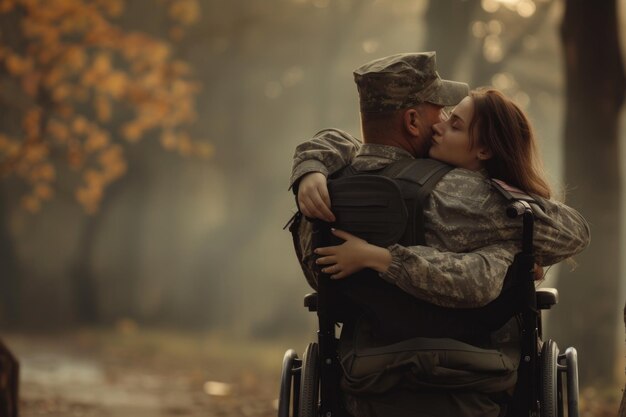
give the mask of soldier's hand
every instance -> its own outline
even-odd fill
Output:
[[[303,176],[298,187],[298,194],[297,198],[300,211],[307,217],[320,219],[329,222],[335,222],[335,217],[330,209],[331,204],[325,175],[319,172],[312,172]]]

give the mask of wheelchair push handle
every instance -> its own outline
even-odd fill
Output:
[[[516,200],[507,206],[506,211],[507,216],[513,219],[522,216],[523,222],[522,252],[528,255],[532,255],[533,251],[533,241],[534,221],[534,217],[532,209],[529,203],[523,200]]]
[[[532,214],[532,210],[530,206],[526,201],[520,200],[516,200],[507,206],[506,213],[509,218],[516,218],[523,215],[528,209]]]

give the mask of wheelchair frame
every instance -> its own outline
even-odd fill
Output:
[[[575,348],[570,347],[561,355],[557,344],[552,340],[542,341],[541,310],[549,309],[558,302],[558,291],[552,288],[535,289],[534,280],[533,230],[534,220],[531,207],[526,201],[518,200],[507,206],[507,215],[512,218],[523,217],[522,251],[516,257],[521,273],[527,298],[520,314],[522,320],[521,341],[521,354],[515,391],[507,406],[506,417],[562,417],[564,412],[563,383],[567,388],[567,409],[569,417],[579,417],[579,395],[577,353]],[[337,352],[338,340],[335,335],[335,326],[338,321],[333,317],[332,309],[334,294],[327,289],[330,279],[327,274],[319,273],[318,293],[306,294],[303,304],[311,311],[317,312],[319,324],[318,343],[310,343],[301,360],[293,349],[288,349],[284,356],[281,377],[278,417],[346,417],[350,415],[343,409],[339,384],[341,373]],[[313,227],[313,247],[319,247],[321,242],[325,242],[330,233],[330,225],[319,220]]]

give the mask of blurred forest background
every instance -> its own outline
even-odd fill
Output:
[[[622,106],[625,82],[620,46],[626,42],[624,1],[521,0],[0,0],[0,317],[0,334],[25,363],[25,381],[39,381],[34,344],[85,343],[89,346],[119,344],[122,336],[150,335],[140,345],[154,352],[212,352],[219,357],[219,344],[230,358],[238,351],[223,341],[247,345],[245,356],[277,355],[267,367],[270,376],[278,372],[282,349],[304,346],[315,330],[315,318],[302,308],[302,296],[309,291],[294,256],[289,233],[281,229],[295,210],[294,198],[287,188],[294,146],[324,127],[339,127],[359,135],[358,100],[351,70],[372,59],[399,52],[436,50],[440,75],[469,83],[471,87],[493,85],[515,100],[532,118],[550,179],[568,203],[581,211],[591,223],[593,242],[572,273],[567,265],[549,269],[547,285],[557,285],[562,300],[548,318],[548,332],[563,347],[574,345],[580,350],[582,386],[606,387],[618,397],[623,372],[624,245],[623,175],[626,164]],[[198,351],[170,347],[173,340],[195,341]],[[211,378],[206,368],[197,380]]]

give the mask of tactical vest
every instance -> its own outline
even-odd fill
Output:
[[[333,212],[336,217],[335,227],[353,234],[377,246],[384,247],[397,243],[407,246],[425,245],[423,208],[427,197],[438,182],[453,167],[432,159],[403,159],[376,171],[358,171],[350,165],[329,178],[328,186]]]
[[[335,301],[338,314],[347,325],[364,316],[370,323],[376,337],[384,343],[394,343],[415,337],[452,338],[479,346],[488,344],[491,332],[503,326],[520,308],[522,301],[515,288],[515,267],[510,267],[505,282],[505,289],[499,298],[482,308],[449,308],[438,306],[417,298],[381,278],[376,271],[366,269],[344,279],[330,282],[334,293],[342,294],[342,298]],[[404,159],[376,171],[357,171],[350,165],[329,178],[328,187],[336,222],[332,226],[355,235],[377,246],[385,247],[398,243],[404,246],[425,245],[423,209],[427,198],[438,182],[453,167],[432,159]],[[330,234],[323,246],[336,245],[343,242]]]

